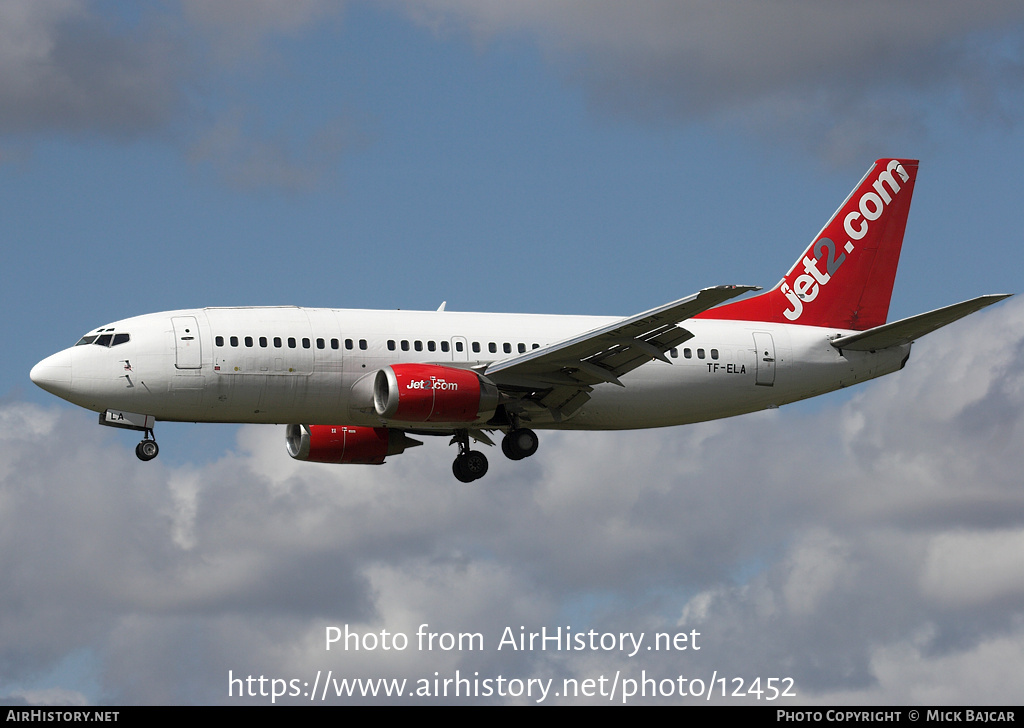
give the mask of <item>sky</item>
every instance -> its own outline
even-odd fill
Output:
[[[28,381],[30,366],[104,323],[148,312],[203,306],[280,304],[372,308],[630,315],[716,284],[774,285],[877,157],[921,159],[890,320],[988,293],[1019,293],[1024,246],[1017,219],[1024,182],[1024,10],[1017,0],[822,3],[805,0],[546,0],[288,0],[7,0],[0,5],[0,288],[5,346],[0,392],[0,704],[524,703],[733,704],[817,704],[1021,704],[1024,660],[1024,301],[1014,298],[918,341],[903,372],[799,405],[698,426],[617,433],[542,433],[538,454],[516,464],[493,452],[488,477],[467,487],[451,478],[453,450],[433,440],[378,467],[313,465],[287,458],[282,427],[159,424],[160,458],[140,464],[133,434],[96,426],[95,415],[54,399]],[[418,697],[339,697],[341,679],[404,679]],[[598,641],[581,650],[516,649],[519,635],[558,630]],[[434,687],[458,676],[475,682],[477,695],[435,695]],[[557,695],[565,680],[593,686],[589,694]],[[657,635],[681,635],[670,649],[652,649]],[[331,678],[328,697],[305,695]]]

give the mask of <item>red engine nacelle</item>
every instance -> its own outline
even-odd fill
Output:
[[[299,425],[294,424],[287,427],[286,436],[286,446],[290,457],[300,460],[323,463],[382,464],[386,456],[400,454],[406,449],[423,444],[406,436],[403,432],[380,427],[376,428],[359,426]]]
[[[494,384],[480,377],[476,372],[437,365],[421,364],[396,364],[376,371],[373,384],[373,407],[378,416],[391,421],[424,423],[471,422],[491,416],[498,404],[498,391]]]

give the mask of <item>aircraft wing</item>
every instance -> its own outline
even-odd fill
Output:
[[[692,333],[676,324],[726,301],[759,288],[755,286],[717,286],[704,289],[693,295],[595,329],[562,341],[487,365],[481,372],[501,388],[527,391],[548,390],[539,402],[558,416],[569,415],[587,400],[593,385],[607,383],[624,386],[618,377],[654,359],[669,362],[664,352],[693,337]]]
[[[1007,298],[1013,294],[993,294],[979,297],[853,334],[839,337],[831,341],[832,346],[841,349],[864,351],[876,350],[906,344],[979,310]]]

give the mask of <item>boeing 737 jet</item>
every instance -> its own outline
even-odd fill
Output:
[[[469,440],[491,445],[500,434],[503,454],[515,461],[538,451],[537,429],[614,430],[682,425],[777,407],[897,371],[907,363],[913,340],[1006,297],[991,294],[891,323],[886,321],[918,166],[915,160],[883,159],[876,162],[781,281],[771,290],[736,300],[757,286],[720,285],[627,318],[469,313],[445,311],[392,311],[267,307],[189,309],[138,316],[107,324],[86,334],[74,345],[39,362],[29,374],[38,386],[70,402],[99,413],[99,424],[144,432],[135,454],[145,462],[157,456],[155,421],[287,423],[286,448],[293,458],[322,463],[378,464],[420,443],[414,436],[446,436],[459,448],[452,469],[459,481],[470,482],[485,475],[489,460]]]

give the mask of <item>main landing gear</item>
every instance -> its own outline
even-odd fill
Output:
[[[137,456],[141,461],[146,462],[155,458],[159,453],[159,448],[154,436],[152,429],[147,429],[143,440],[138,443],[135,450]]]
[[[489,465],[486,456],[481,452],[469,449],[469,436],[467,430],[460,430],[455,433],[452,443],[458,443],[459,453],[453,463],[453,473],[458,480],[464,483],[468,483],[483,477],[487,472]]]
[[[511,429],[503,438],[501,447],[504,454],[511,460],[521,460],[534,454],[538,450],[539,440],[535,432],[527,428]]]
[[[459,454],[454,461],[452,467],[453,473],[458,480],[464,483],[468,483],[483,477],[487,472],[489,465],[486,456],[480,451],[470,450],[469,441],[469,435],[467,430],[460,430],[455,433],[452,443],[457,443],[459,447]],[[520,460],[534,454],[538,448],[539,440],[535,432],[527,428],[517,428],[509,431],[502,440],[502,451],[510,460]]]

